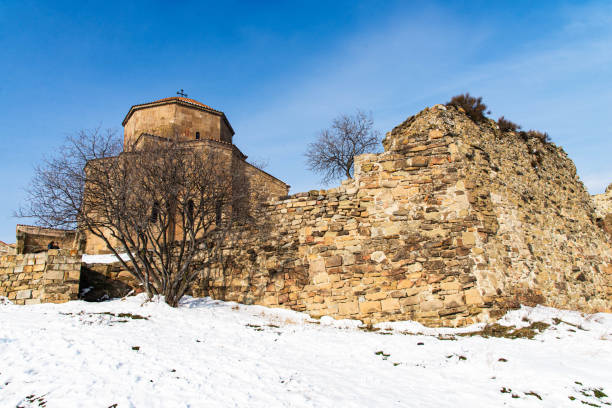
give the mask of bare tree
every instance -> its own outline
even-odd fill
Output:
[[[344,176],[352,179],[354,160],[354,156],[375,151],[380,142],[380,133],[373,129],[373,120],[371,115],[359,110],[353,115],[341,115],[333,120],[330,128],[321,131],[316,141],[309,144],[305,155],[308,169],[322,175],[322,182],[327,183]]]
[[[231,157],[225,157],[223,152],[204,147],[186,148],[183,144],[168,142],[141,150],[117,154],[121,142],[112,134],[103,135],[97,132],[83,132],[70,139],[57,157],[48,160],[36,170],[32,187],[29,192],[30,205],[19,214],[37,218],[39,222],[51,226],[78,225],[79,229],[101,239],[109,250],[117,257],[126,269],[140,281],[149,297],[160,293],[169,305],[176,306],[199,274],[194,262],[211,266],[224,238],[236,224],[245,224],[252,220],[258,203],[257,193],[249,184],[249,180],[239,173],[234,175],[230,166]]]
[[[89,160],[112,157],[118,155],[122,150],[122,141],[118,136],[116,132],[109,129],[104,132],[98,128],[91,130],[82,130],[75,134],[67,136],[65,143],[59,148],[55,155],[43,159],[41,164],[36,166],[34,170],[34,176],[26,192],[27,198],[27,204],[19,209],[15,215],[19,217],[28,217],[36,219],[39,224],[46,227],[76,228],[85,184],[85,167]]]

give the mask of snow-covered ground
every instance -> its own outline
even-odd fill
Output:
[[[530,340],[456,335],[477,330],[482,326],[460,329],[429,329],[412,322],[381,324],[378,331],[365,331],[357,321],[314,320],[297,312],[202,299],[185,298],[180,308],[172,309],[160,301],[147,302],[140,296],[94,304],[77,301],[57,305],[16,306],[0,300],[0,407],[225,407],[564,407],[610,406],[612,393],[612,314],[587,315],[547,308],[525,308],[509,313],[499,323],[526,327],[535,321],[550,323],[550,327]]]

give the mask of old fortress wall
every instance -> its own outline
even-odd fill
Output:
[[[612,183],[606,189],[604,193],[596,195],[592,197],[598,224],[612,237]]]
[[[437,105],[407,120],[386,136],[384,153],[358,156],[353,180],[336,189],[298,194],[270,205],[268,230],[248,231],[225,249],[224,265],[195,285],[194,294],[305,311],[316,316],[328,315],[338,318],[356,318],[369,322],[411,319],[431,325],[461,325],[498,316],[508,308],[523,304],[542,304],[591,312],[612,310],[612,255],[609,236],[597,225],[590,197],[577,177],[574,165],[560,147],[537,140],[523,140],[516,133],[501,134],[493,122],[478,125],[457,109]]]

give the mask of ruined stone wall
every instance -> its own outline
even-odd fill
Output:
[[[8,244],[4,242],[0,241],[0,255],[8,255],[15,254],[16,251],[15,244]]]
[[[597,217],[602,218],[609,214],[612,214],[612,183],[606,189],[604,193],[595,195],[592,196],[593,203],[595,207],[595,213]]]
[[[74,251],[62,250],[50,250],[42,253],[30,254],[4,255],[0,257],[0,296],[5,296],[15,304],[58,303],[78,299],[81,264],[81,256]]]
[[[597,222],[608,235],[612,240],[612,183],[606,189],[605,193],[597,195],[592,196],[593,203],[595,208],[595,213],[597,218]]]
[[[454,124],[446,130],[460,135],[457,156],[467,164],[465,175],[471,186],[470,201],[478,217],[479,224],[476,245],[484,252],[474,258],[476,265],[475,272],[481,292],[489,296],[500,293],[499,297],[525,304],[539,303],[555,307],[593,312],[611,310],[612,288],[612,253],[609,239],[598,226],[590,197],[576,173],[576,167],[561,147],[515,132],[501,134],[492,122],[476,125],[466,117],[448,112]]]
[[[575,168],[562,150],[551,144],[520,140],[518,134],[501,135],[492,121],[477,126],[462,112],[439,105],[413,116],[386,136],[384,154],[358,156],[355,165],[355,180],[335,189],[302,193],[270,205],[267,229],[249,230],[226,246],[221,264],[194,287],[194,294],[305,311],[315,316],[328,315],[338,318],[356,318],[368,322],[411,319],[430,325],[460,325],[486,320],[522,303],[538,303],[587,311],[610,311],[612,260],[609,241],[595,223],[590,198],[575,175]]]
[[[64,230],[25,225],[18,224],[16,228],[16,253],[33,253],[46,251],[48,248],[48,244],[52,241],[62,249],[74,249],[75,243],[76,231],[70,230]]]

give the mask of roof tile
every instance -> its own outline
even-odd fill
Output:
[[[194,104],[200,106],[219,112],[221,112],[207,105],[195,100],[190,98],[180,97],[170,97],[166,98],[163,98],[152,102],[141,104],[144,105],[151,103],[156,103],[170,101],[174,100],[181,101]]]

